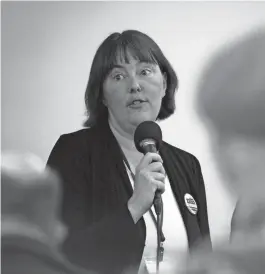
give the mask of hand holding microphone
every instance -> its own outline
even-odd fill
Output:
[[[153,153],[147,153],[142,159],[139,164],[136,168],[134,192],[128,203],[129,209],[135,222],[135,223],[149,210],[153,203],[155,195],[158,190],[163,193],[165,189],[164,183],[165,175],[165,171],[162,165],[162,160],[159,154]]]
[[[156,211],[160,209],[161,211],[161,195],[165,190],[164,179],[165,181],[165,170],[162,164],[163,160],[157,152],[159,148],[162,141],[162,133],[160,128],[155,122],[147,121],[140,124],[137,128],[135,132],[134,139],[136,147],[139,151],[145,154],[145,155],[140,162],[136,168],[134,193],[128,202],[128,207],[130,211],[135,223],[149,210],[153,203],[154,203]]]

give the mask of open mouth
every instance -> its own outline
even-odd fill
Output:
[[[139,99],[135,100],[133,100],[130,104],[129,102],[129,106],[136,106],[141,105],[141,104],[146,102],[146,101]]]

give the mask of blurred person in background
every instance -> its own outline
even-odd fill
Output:
[[[28,153],[22,154],[23,153],[3,152],[1,162],[1,268],[3,274],[86,274],[87,272],[71,265],[60,253],[60,245],[66,234],[66,227],[62,224],[60,219],[61,193],[60,179],[54,172],[48,169],[44,170],[45,166],[37,156]]]
[[[188,273],[199,273],[260,274],[265,273],[265,29],[260,28],[242,36],[232,43],[228,44],[215,54],[207,65],[200,79],[197,97],[198,109],[208,127],[213,152],[224,180],[228,182],[239,198],[232,218],[230,244],[220,244],[213,253],[197,253],[189,264]]]

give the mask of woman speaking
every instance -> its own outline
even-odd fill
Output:
[[[171,263],[177,265],[181,258],[180,253],[185,255],[202,240],[207,239],[211,249],[204,182],[199,162],[194,156],[163,141],[157,154],[150,152],[144,155],[137,150],[134,141],[134,132],[138,125],[145,121],[156,121],[168,118],[175,110],[175,93],[178,82],[175,72],[156,43],[145,34],[134,30],[128,30],[121,33],[114,33],[108,36],[99,47],[92,63],[85,99],[88,117],[85,123],[85,129],[60,136],[49,157],[47,164],[58,172],[64,181],[62,218],[69,229],[69,234],[63,246],[64,252],[72,262],[99,273],[153,273],[156,260],[156,225],[152,207],[156,191],[162,192],[164,208],[163,231],[165,236],[163,257],[160,264],[161,271],[169,269]]]

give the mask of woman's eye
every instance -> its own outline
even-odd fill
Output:
[[[119,81],[125,78],[124,77],[122,74],[116,74],[112,77],[117,81]]]
[[[145,75],[144,76],[148,75],[152,72],[151,69],[144,69],[141,71],[141,75]]]

